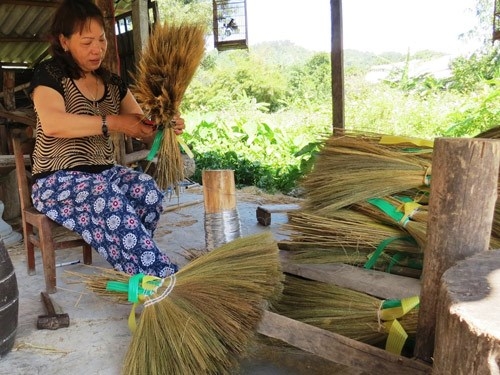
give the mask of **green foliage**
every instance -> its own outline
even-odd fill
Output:
[[[332,130],[331,67],[330,54],[312,52],[286,41],[261,43],[248,49],[222,52],[208,51],[182,102],[181,110],[187,125],[184,137],[195,155],[197,168],[195,179],[200,182],[202,169],[234,168],[237,186],[253,185],[269,191],[290,192],[312,165],[324,138],[330,135]],[[420,51],[405,54],[390,52],[379,54],[348,50],[344,50],[345,127],[350,129],[431,139],[438,136],[471,136],[500,124],[499,102],[500,58],[499,47],[493,48],[490,41],[473,55],[459,57],[452,62],[449,76],[441,78],[429,73],[414,75],[409,68],[415,60],[428,61],[444,55],[433,51]],[[211,2],[204,0],[159,0],[160,6],[166,19],[193,16],[205,19],[208,28],[212,21]],[[487,31],[483,24],[488,20],[488,33],[491,38],[491,1],[477,0],[476,14],[483,21],[467,36],[482,35]],[[385,81],[374,83],[366,79],[367,73],[373,73],[374,66],[393,66],[392,74]]]
[[[496,126],[500,126],[500,74],[499,77],[489,82],[489,85],[485,85],[482,93],[478,91],[476,95],[472,96],[469,105],[462,110],[449,114],[454,125],[444,133],[447,136],[472,136]]]
[[[454,89],[460,92],[466,93],[477,90],[484,82],[500,76],[500,48],[493,48],[484,54],[476,53],[469,57],[458,57],[452,64],[453,76],[454,78],[451,84],[450,88]]]

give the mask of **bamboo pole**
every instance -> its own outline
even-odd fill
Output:
[[[424,249],[424,258],[419,318],[417,329],[415,352],[416,357],[427,362],[432,362],[434,349],[437,303],[439,286],[443,273],[457,262],[477,253],[488,250],[497,194],[498,176],[500,161],[500,142],[486,139],[451,139],[442,138],[436,139],[434,148],[429,207],[429,222],[426,245]]]

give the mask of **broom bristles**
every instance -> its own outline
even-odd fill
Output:
[[[270,232],[239,238],[199,257],[189,263],[174,275],[175,285],[169,294],[154,304],[147,302],[163,294],[168,287],[167,279],[154,295],[147,298],[137,327],[126,355],[123,371],[125,375],[153,374],[228,374],[230,369],[236,365],[237,356],[243,352],[254,335],[256,326],[260,320],[267,301],[272,301],[280,295],[282,288],[282,274],[277,245]],[[109,292],[102,293],[107,283],[116,271],[86,278],[86,284],[91,290],[109,297]],[[119,280],[128,279],[128,275],[120,274]]]

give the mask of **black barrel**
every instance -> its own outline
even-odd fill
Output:
[[[17,281],[12,262],[2,240],[0,238],[0,358],[12,349],[14,342],[18,324],[19,295]]]

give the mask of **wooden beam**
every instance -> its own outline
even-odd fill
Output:
[[[48,41],[44,38],[39,36],[25,37],[19,36],[21,37],[0,37],[0,42],[3,43],[21,43],[19,42],[28,43],[48,43]]]
[[[361,370],[367,374],[378,375],[395,374],[416,375],[430,374],[432,369],[429,365],[406,357],[394,355],[384,350],[357,341],[332,332],[315,327],[271,312],[265,311],[257,330],[260,334],[280,340],[300,349],[336,363]]]
[[[3,71],[3,92],[4,106],[7,111],[11,111],[15,109],[16,106],[15,101],[15,95],[14,91],[15,85],[15,71],[7,69]]]
[[[390,274],[386,272],[365,269],[345,264],[297,264],[291,260],[287,251],[280,251],[281,264],[284,272],[313,280],[335,285],[372,295],[382,299],[398,299],[420,295],[420,280],[402,276]]]
[[[5,118],[13,122],[19,123],[35,127],[36,123],[35,121],[34,114],[25,112],[23,111],[15,110],[17,111],[8,111],[1,109],[0,110],[0,118]],[[31,118],[30,115],[34,115]]]
[[[47,7],[54,8],[58,7],[61,3],[62,2],[61,0],[57,1],[57,0],[50,1],[50,0],[46,1],[28,0],[2,0],[1,3],[4,4],[10,4],[24,6],[28,6]]]

